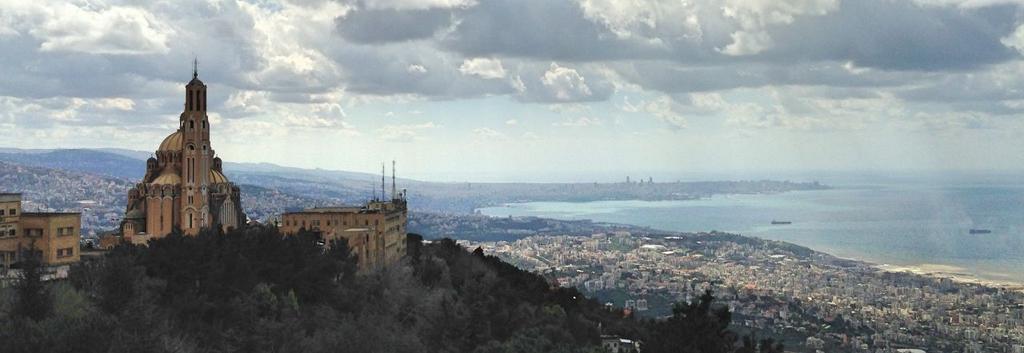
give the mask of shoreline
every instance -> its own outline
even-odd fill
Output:
[[[936,264],[899,265],[874,263],[861,260],[855,260],[865,263],[881,272],[898,273],[907,273],[939,279],[949,279],[955,282],[965,284],[972,284],[995,288],[1011,290],[1024,292],[1024,282],[1020,282],[1011,280],[1000,280],[989,278],[984,278],[975,274],[968,273],[964,268],[950,265]]]
[[[845,255],[837,255],[828,249],[818,249],[808,245],[768,238],[757,235],[745,234],[746,232],[732,232],[726,231],[740,236],[768,241],[778,241],[808,249],[834,258],[858,262],[879,272],[900,273],[907,273],[939,279],[946,278],[958,283],[981,285],[988,287],[1012,290],[1024,292],[1024,278],[1016,278],[1013,273],[1003,273],[987,271],[983,271],[984,264],[980,267],[970,264],[947,264],[926,262],[912,263],[906,263],[899,261],[895,264],[891,263],[886,259],[871,258],[875,256],[859,256],[846,251],[839,251]],[[530,215],[533,217],[558,220],[588,220],[597,224],[620,225],[631,227],[645,228],[651,231],[669,233],[691,233],[694,231],[667,230],[663,228],[628,222],[608,222],[604,220],[594,220],[594,215],[578,214],[568,218],[549,215]],[[476,212],[493,217],[503,217],[496,214],[481,211],[485,208],[476,208]],[[506,208],[516,203],[505,203],[499,208]],[[616,200],[620,201],[644,201],[642,200]],[[519,215],[514,217],[530,217],[525,215]],[[505,213],[500,211],[496,213]]]

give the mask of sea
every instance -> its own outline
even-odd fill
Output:
[[[969,178],[921,179],[909,178],[888,178],[863,181],[849,180],[835,181],[828,190],[796,191],[772,194],[720,195],[695,200],[661,201],[528,202],[483,208],[479,212],[492,216],[531,216],[560,219],[589,219],[594,221],[637,225],[672,231],[693,232],[716,230],[793,243],[840,257],[875,263],[883,267],[914,269],[924,272],[936,272],[993,283],[1024,283],[1024,179],[1015,177]],[[970,229],[991,229],[991,234],[970,234]],[[772,220],[792,222],[784,225],[772,225]]]

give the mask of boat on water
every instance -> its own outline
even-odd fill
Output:
[[[788,225],[793,223],[790,221],[782,221],[772,220],[771,223],[773,225]]]
[[[992,233],[992,231],[987,229],[970,229],[969,232],[969,234],[988,234]]]

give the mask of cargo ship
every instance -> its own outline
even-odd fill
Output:
[[[987,229],[970,229],[969,232],[969,234],[988,234],[992,233],[992,231]]]
[[[788,225],[793,223],[790,221],[780,221],[772,220],[771,223],[773,225]]]

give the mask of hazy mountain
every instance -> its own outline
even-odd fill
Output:
[[[470,213],[480,207],[514,202],[549,201],[582,202],[600,200],[685,200],[720,194],[744,194],[771,193],[825,187],[816,183],[795,183],[783,181],[713,181],[653,183],[649,182],[617,183],[445,183],[398,179],[398,189],[409,189],[410,206],[416,209],[441,212]],[[226,176],[235,183],[253,185],[276,190],[300,197],[319,200],[333,200],[346,203],[360,203],[380,194],[380,175],[356,172],[288,167],[267,163],[239,163],[225,162],[224,167]],[[40,167],[70,172],[107,176],[137,183],[145,173],[145,159],[150,157],[148,153],[121,149],[91,150],[87,149],[37,150],[8,149],[0,153],[0,160],[19,165]],[[384,189],[391,191],[389,183]]]
[[[6,149],[5,153],[0,151],[0,160],[21,165],[56,169],[71,172],[80,172],[131,180],[139,179],[145,173],[145,163],[141,163],[136,159],[113,153],[95,150],[83,149],[37,150],[26,150]]]

